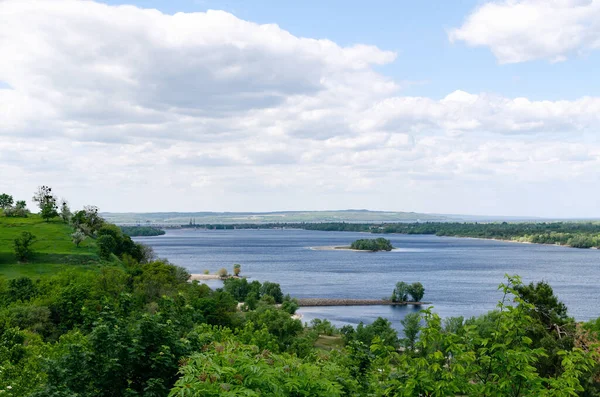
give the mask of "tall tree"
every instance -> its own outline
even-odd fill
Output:
[[[42,185],[38,189],[34,194],[33,201],[36,202],[40,210],[40,214],[44,220],[48,221],[50,219],[58,216],[58,209],[57,200],[56,196],[52,193],[52,189],[48,186]]]
[[[2,210],[6,210],[8,208],[12,206],[13,202],[13,198],[12,196],[5,193],[1,194],[0,195],[0,207]]]

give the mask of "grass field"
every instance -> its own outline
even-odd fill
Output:
[[[0,275],[10,278],[25,276],[31,277],[58,272],[67,268],[74,268],[85,270],[97,268],[100,263],[94,241],[88,238],[78,248],[72,243],[70,235],[74,232],[72,228],[57,218],[48,222],[43,221],[38,215],[31,215],[27,218],[8,218],[0,215]],[[33,234],[36,238],[32,246],[34,253],[31,259],[26,263],[19,263],[15,257],[13,247],[14,239],[20,236],[23,231],[27,231]]]

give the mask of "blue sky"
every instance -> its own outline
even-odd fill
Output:
[[[48,184],[76,208],[91,203],[106,211],[239,211],[316,210],[358,208],[439,213],[559,217],[600,217],[596,198],[600,193],[600,83],[597,77],[600,60],[600,0],[396,1],[309,1],[108,0],[8,0],[0,1],[0,138],[0,190],[26,200],[39,184]]]

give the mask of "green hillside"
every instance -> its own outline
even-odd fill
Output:
[[[88,238],[77,248],[70,237],[74,229],[57,218],[48,222],[43,221],[39,216],[31,214],[28,218],[11,218],[0,216],[0,275],[10,278],[22,276],[32,276],[55,273],[68,267],[75,267],[79,269],[88,269],[94,267],[100,262],[94,241]],[[32,246],[34,253],[31,259],[26,263],[19,263],[15,257],[13,247],[14,239],[20,236],[25,230],[31,233],[37,238]]]

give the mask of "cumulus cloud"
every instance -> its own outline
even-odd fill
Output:
[[[0,2],[0,80],[6,85],[0,92],[0,189],[27,199],[38,184],[51,184],[75,206],[94,203],[107,210],[274,210],[278,209],[361,208],[440,211],[429,198],[438,194],[457,195],[482,183],[530,183],[534,181],[564,181],[574,176],[588,182],[600,163],[600,144],[589,136],[600,128],[600,98],[586,97],[570,101],[538,101],[457,90],[440,99],[403,96],[399,84],[377,72],[374,66],[395,61],[395,53],[363,44],[345,47],[327,40],[297,37],[275,25],[259,25],[220,11],[169,15],[131,6],[110,6],[89,1],[61,0],[45,1],[11,0]]]
[[[484,46],[489,48],[501,63],[513,63],[544,59],[554,62],[566,60],[571,55],[597,50],[600,46],[600,1],[596,0],[506,0],[499,2],[489,2],[474,10],[466,19],[461,27],[449,31],[450,41],[463,41],[472,46]]]

